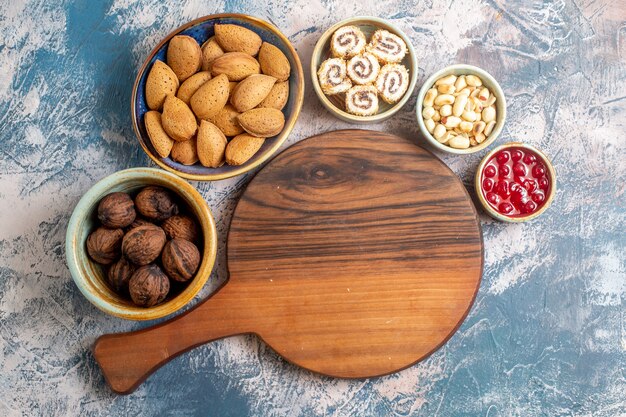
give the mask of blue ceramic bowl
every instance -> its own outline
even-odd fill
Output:
[[[210,275],[215,261],[217,248],[217,236],[215,223],[209,208],[199,192],[186,181],[170,173],[154,168],[133,168],[117,172],[101,180],[85,193],[75,208],[68,224],[66,235],[66,261],[72,277],[82,294],[99,309],[117,317],[134,320],[148,320],[160,318],[177,311],[194,298],[203,287]],[[89,258],[86,248],[86,241],[89,234],[98,226],[97,213],[98,204],[103,197],[112,192],[135,192],[148,185],[160,186],[170,190],[183,201],[196,218],[202,232],[203,241],[200,250],[202,259],[196,275],[180,293],[168,296],[165,301],[153,307],[145,308],[134,305],[130,299],[121,296],[112,290],[107,283],[106,269]]]
[[[217,14],[199,18],[180,27],[172,32],[153,49],[141,68],[134,84],[131,102],[131,110],[134,129],[141,146],[150,158],[158,165],[166,170],[188,179],[201,181],[226,179],[244,173],[260,165],[274,154],[285,140],[293,128],[302,106],[304,94],[304,78],[301,63],[297,53],[287,38],[272,24],[250,16],[239,14]],[[243,165],[237,166],[224,165],[218,168],[205,167],[199,164],[187,166],[174,161],[170,158],[161,158],[153,148],[144,125],[143,116],[149,110],[145,98],[145,86],[148,74],[153,64],[157,59],[166,62],[167,47],[171,38],[177,35],[187,35],[192,37],[201,45],[208,39],[214,35],[214,24],[236,24],[247,28],[258,34],[263,40],[273,44],[281,50],[289,60],[291,67],[291,75],[289,81],[289,99],[283,110],[285,117],[285,127],[279,135],[267,139],[259,151]]]

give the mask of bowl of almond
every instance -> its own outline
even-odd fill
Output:
[[[297,53],[286,37],[272,24],[250,16],[238,14],[219,14],[199,18],[174,30],[152,50],[138,73],[133,90],[131,108],[134,130],[142,148],[157,165],[186,179],[203,181],[218,180],[236,176],[257,167],[273,155],[289,135],[301,110],[304,94],[303,70]]]

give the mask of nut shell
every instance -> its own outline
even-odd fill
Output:
[[[259,52],[258,59],[261,67],[262,73],[274,77],[280,81],[285,81],[289,78],[291,69],[289,61],[282,51],[274,45],[266,42],[263,42]]]
[[[228,100],[229,94],[229,87],[227,75],[218,75],[205,83],[191,96],[190,105],[194,113],[198,118],[208,120],[224,107]]]
[[[201,47],[202,53],[202,63],[201,70],[204,71],[210,70],[211,66],[213,60],[220,56],[224,54],[224,52],[218,43],[215,37],[210,37],[207,41],[203,43]]]
[[[233,51],[239,51],[254,56],[258,53],[262,43],[262,40],[260,36],[251,30],[241,26],[232,24],[217,24],[214,26],[215,38],[224,51],[232,52]]]
[[[177,35],[170,40],[167,51],[167,63],[178,78],[181,83],[194,74],[200,69],[202,62],[202,52],[200,46],[193,37],[183,35]]]
[[[244,112],[254,108],[266,98],[270,92],[273,86],[276,82],[276,78],[267,75],[259,74],[254,74],[239,82],[233,91],[230,100],[231,103],[238,112]]]
[[[168,276],[173,279],[180,282],[185,282],[191,279],[198,269],[200,261],[200,255],[199,251],[195,245],[187,240],[179,239],[173,239],[166,244],[162,256],[162,265]]]
[[[182,142],[175,142],[172,148],[170,157],[171,155],[171,159],[184,165],[192,165],[198,162],[197,147],[197,141],[195,137],[189,140]]]
[[[289,94],[289,81],[284,82],[278,82],[273,86],[271,90],[267,96],[258,106],[260,108],[274,108],[282,111],[288,100]]]
[[[128,260],[137,265],[146,265],[158,258],[166,242],[166,235],[162,228],[155,225],[138,226],[130,230],[124,237],[122,243],[122,251],[124,255]]]
[[[131,277],[135,270],[135,268],[126,258],[122,257],[116,262],[111,265],[108,271],[107,276],[108,282],[112,289],[117,292],[122,293],[126,292],[128,288],[128,284]]]
[[[279,134],[283,129],[285,122],[284,114],[279,110],[272,108],[256,108],[242,113],[238,116],[238,120],[243,129],[248,133],[254,136],[265,138],[271,137]]]
[[[135,197],[135,206],[138,212],[148,220],[157,221],[162,221],[178,213],[178,207],[174,199],[169,191],[161,187],[154,186],[150,186],[145,188]]]
[[[177,97],[170,95],[165,100],[163,107],[163,112],[161,116],[161,122],[163,129],[170,138],[176,141],[185,141],[191,139],[196,133],[198,127],[195,115],[186,103]]]
[[[151,110],[159,110],[162,106],[167,96],[175,94],[179,86],[179,81],[176,75],[168,65],[158,59],[153,65],[148,75],[145,90],[146,101],[148,106]]]
[[[261,138],[245,133],[235,136],[228,144],[225,153],[226,162],[230,165],[241,165],[248,161],[260,149],[263,144],[265,139]]]
[[[123,228],[132,224],[136,217],[136,212],[134,206],[134,202],[128,194],[121,192],[117,192],[106,195],[100,202],[98,206],[98,218],[104,227],[113,228]]]
[[[104,227],[100,227],[88,236],[86,245],[89,256],[95,261],[101,264],[106,265],[110,264],[120,257],[120,250],[124,234],[122,229],[109,229]]]
[[[197,153],[201,164],[208,167],[216,168],[220,166],[224,163],[224,154],[228,142],[223,132],[216,126],[212,123],[202,119],[197,137]]]
[[[162,270],[157,265],[151,264],[139,268],[134,272],[129,281],[129,291],[132,301],[137,305],[144,307],[151,307],[163,301],[166,297],[170,289],[170,283],[168,278]]]
[[[259,62],[251,56],[242,52],[229,52],[217,58],[212,62],[211,71],[213,76],[217,76],[223,74],[227,76],[229,81],[240,81],[254,74],[260,74],[261,71]]]
[[[197,242],[199,235],[199,228],[196,222],[191,217],[183,215],[175,215],[166,220],[162,225],[162,227],[165,232],[167,237],[171,239],[183,239],[192,242]]]

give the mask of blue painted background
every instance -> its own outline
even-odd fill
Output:
[[[229,0],[212,2],[163,0],[68,1],[21,0],[0,2],[0,416],[111,416],[115,415],[220,416],[524,416],[614,417],[626,415],[625,233],[626,7],[619,1],[502,1],[484,0],[379,1],[295,0],[290,2]],[[356,15],[378,15],[394,22],[412,38],[420,64],[420,82],[444,65],[463,61],[485,68],[499,80],[507,95],[509,115],[500,143],[515,138],[542,148],[553,160],[559,177],[557,197],[550,210],[532,224],[506,225],[482,216],[486,257],[485,273],[475,306],[460,330],[441,350],[422,363],[391,376],[359,381],[324,378],[289,365],[252,336],[225,339],[189,352],[160,370],[131,395],[123,398],[110,393],[88,349],[99,334],[142,328],[142,324],[109,317],[92,307],[75,288],[64,263],[63,237],[71,211],[83,192],[101,177],[123,168],[148,165],[131,129],[130,102],[132,82],[147,53],[172,29],[199,16],[220,12],[243,12],[271,21],[291,39],[300,54],[307,78],[311,51],[320,33],[340,19]],[[201,292],[204,297],[225,278],[224,243],[233,206],[250,176],[215,183],[196,183],[218,219],[221,247],[211,284]],[[315,133],[348,127],[325,112],[308,82],[303,112],[285,147]],[[414,118],[414,98],[391,121],[370,128],[391,131],[422,143]],[[439,155],[472,190],[473,172],[484,153],[468,156]]]

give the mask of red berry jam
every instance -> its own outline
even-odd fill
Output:
[[[551,188],[551,184],[546,167],[542,159],[531,150],[524,148],[508,148],[498,152],[488,160],[481,174],[482,193],[490,206],[498,212],[509,217],[524,217],[537,211],[544,205]]]

